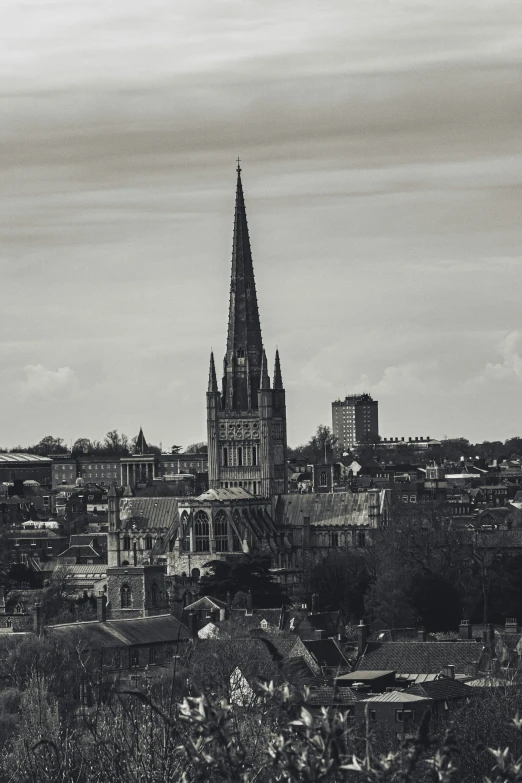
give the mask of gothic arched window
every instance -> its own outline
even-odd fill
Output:
[[[126,551],[130,551],[131,547],[131,543],[130,536],[126,535],[123,538],[123,550]]]
[[[151,550],[153,547],[153,540],[151,535],[147,535],[145,538],[145,549],[147,550]]]
[[[130,586],[127,584],[123,584],[120,591],[121,604],[121,608],[130,608],[132,605],[132,595]]]
[[[244,350],[241,346],[237,350],[237,357],[240,358],[244,358],[245,355]]]
[[[327,475],[326,471],[322,471],[320,474],[320,486],[322,487],[326,487],[327,485]]]
[[[214,530],[215,536],[216,552],[228,552],[228,519],[224,511],[219,511],[214,521]]]
[[[206,552],[210,551],[210,533],[208,517],[204,511],[200,510],[195,514],[195,552]]]

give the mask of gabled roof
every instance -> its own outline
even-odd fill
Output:
[[[367,652],[357,664],[357,670],[380,669],[394,670],[398,673],[439,673],[443,667],[449,664],[455,666],[455,671],[459,673],[469,673],[470,666],[479,664],[483,655],[483,649],[481,644],[474,641],[428,642],[392,642],[383,643],[378,649]]]
[[[209,610],[213,611],[226,608],[226,603],[220,600],[210,596],[203,596],[194,602],[184,607],[184,612],[195,611]]]
[[[407,689],[406,693],[431,698],[435,700],[446,701],[446,700],[467,698],[475,694],[472,688],[458,680],[451,679],[447,677],[442,678],[421,684],[415,684]]]
[[[111,648],[124,646],[145,645],[157,643],[173,642],[191,638],[189,630],[170,614],[158,616],[125,620],[109,620],[105,622],[93,621],[52,626],[46,626],[46,633],[89,649]]]

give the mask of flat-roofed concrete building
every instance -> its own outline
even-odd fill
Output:
[[[344,400],[337,400],[332,403],[332,431],[337,440],[340,447],[346,449],[351,449],[357,444],[371,441],[379,436],[378,415],[378,402],[368,394],[347,395]]]

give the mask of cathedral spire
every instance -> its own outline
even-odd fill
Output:
[[[283,389],[283,385],[281,371],[279,354],[278,349],[276,349],[274,370],[273,383],[273,389]]]
[[[213,351],[211,351],[210,358],[209,378],[208,387],[208,392],[217,392],[219,391],[218,387],[215,367]]]
[[[225,403],[226,409],[249,410],[249,400],[252,407],[257,407],[257,393],[260,382],[262,355],[263,349],[251,250],[241,176],[241,169],[238,161],[234,226],[229,314],[227,344],[225,383],[226,390]]]

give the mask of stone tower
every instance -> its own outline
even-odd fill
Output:
[[[272,388],[268,373],[266,356],[263,347],[246,213],[241,178],[241,170],[238,164],[227,346],[223,366],[222,389],[218,386],[213,354],[211,353],[207,404],[208,452],[209,485],[212,489],[242,487],[253,494],[268,498],[287,492],[286,459],[286,405],[278,351],[276,354]]]

